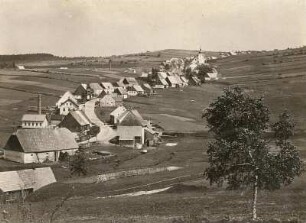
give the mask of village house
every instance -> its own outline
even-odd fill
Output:
[[[180,76],[180,77],[182,81],[183,87],[188,86],[189,81],[188,80],[185,76]]]
[[[174,76],[168,76],[166,79],[166,80],[168,83],[170,87],[179,87],[179,83],[176,77]]]
[[[120,79],[120,81],[113,83],[113,85],[114,89],[121,88],[126,89],[126,87],[124,83],[123,82],[124,78]]]
[[[76,89],[74,93],[72,94],[74,95],[76,99],[83,101],[88,100],[91,98],[91,91],[92,90],[88,89],[88,85],[86,84],[80,84]]]
[[[138,144],[143,145],[145,141],[144,134],[143,120],[139,118],[137,114],[135,114],[134,110],[129,110],[124,113],[118,118],[118,124],[117,129],[119,145],[129,147],[135,147],[137,143]]]
[[[160,141],[160,133],[156,131],[155,131],[151,128],[146,127],[145,129],[144,127],[144,132],[145,142],[146,146],[154,146],[159,143],[160,143],[161,139]]]
[[[177,87],[184,87],[184,84],[182,80],[178,74],[173,74],[173,78],[174,76],[175,78],[177,82],[176,88]]]
[[[77,101],[74,97],[69,97],[64,101],[62,100],[60,104],[57,104],[57,108],[58,114],[63,115],[67,115],[70,111],[74,111],[79,109],[79,105]]]
[[[110,123],[113,124],[117,124],[118,122],[119,117],[123,115],[127,110],[124,106],[120,106],[118,107],[110,113]]]
[[[61,122],[59,125],[59,127],[61,127],[69,129],[71,132],[76,133],[85,133],[91,129],[89,128],[93,125],[92,124],[89,119],[85,114],[83,111],[71,111]]]
[[[148,95],[152,95],[154,93],[152,88],[148,83],[144,83],[142,86],[143,89],[145,94]]]
[[[64,128],[50,129],[52,128],[43,128],[41,129],[19,129],[14,133],[10,136],[4,148],[4,159],[5,159],[21,163],[40,163],[50,161],[58,161],[59,157],[61,153],[66,153],[69,155],[74,155],[74,154],[78,148],[78,145],[75,140],[74,136],[68,129]]]
[[[126,99],[128,97],[128,93],[127,92],[124,88],[120,87],[119,87],[115,89],[114,92],[115,94],[116,92],[117,96],[123,98],[121,99]]]
[[[205,77],[205,81],[216,80],[220,79],[218,77],[218,71],[214,68],[212,68],[212,72],[207,73],[207,77]]]
[[[58,106],[60,105],[66,101],[67,99],[71,98],[75,99],[75,97],[70,91],[66,91],[59,99],[56,103],[56,105],[55,103],[56,107],[60,107]]]
[[[43,187],[56,182],[56,180],[52,170],[50,167],[42,167],[40,168],[26,169],[14,171],[10,171],[0,172],[0,202],[8,202],[20,200],[24,200],[26,197],[28,195]]]
[[[198,77],[194,76],[192,76],[189,81],[190,84],[193,85],[197,86],[201,85],[201,81]]]
[[[136,89],[132,86],[129,86],[125,89],[127,89],[127,92],[128,96],[137,96],[137,94],[138,94]]]
[[[99,106],[102,107],[115,107],[116,105],[116,100],[110,95],[105,95],[100,99],[99,100]]]
[[[100,85],[99,83],[90,83],[89,85],[88,83],[88,88],[92,90],[92,97],[98,97],[101,93],[103,90],[103,89]]]
[[[161,89],[166,88],[170,87],[169,86],[168,81],[167,83],[166,79],[160,78],[158,78],[154,87],[155,88]]]
[[[132,88],[134,88],[137,93],[137,95],[143,95],[145,92],[143,88],[139,85],[133,85]]]
[[[48,122],[47,118],[45,114],[25,114],[22,116],[21,123],[21,127],[24,128],[32,129],[39,128],[44,128],[48,127]]]
[[[108,82],[101,82],[101,85],[104,91],[110,93],[114,92],[114,85],[113,87],[112,83]]]
[[[139,85],[137,81],[134,77],[126,77],[120,80],[120,82],[121,82],[126,86],[128,86]]]

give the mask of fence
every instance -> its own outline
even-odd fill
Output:
[[[181,169],[181,167],[169,166],[170,167],[166,167],[148,168],[140,169],[123,171],[119,172],[105,174],[99,175],[97,177],[96,183],[103,182],[120,178],[135,176],[150,174],[152,174],[165,171],[172,171],[176,170]]]

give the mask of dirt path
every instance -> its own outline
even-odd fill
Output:
[[[94,99],[85,103],[85,107],[84,111],[87,116],[91,122],[100,127],[100,131],[98,135],[97,136],[97,142],[101,143],[108,144],[110,139],[114,138],[117,134],[116,133],[112,128],[107,125],[106,125],[96,116],[95,111],[95,102],[99,99]]]

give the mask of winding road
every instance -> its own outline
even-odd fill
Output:
[[[110,126],[106,125],[96,116],[95,111],[95,102],[99,99],[94,99],[85,103],[84,111],[87,116],[91,122],[100,127],[100,131],[97,136],[97,142],[101,143],[102,144],[108,144],[110,139],[114,138],[117,135],[115,130],[113,130]]]

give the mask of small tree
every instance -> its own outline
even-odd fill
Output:
[[[80,176],[81,174],[86,175],[87,173],[87,158],[85,152],[81,151],[79,151],[71,158],[70,165],[70,171],[72,175],[74,174],[78,174]]]
[[[253,189],[253,219],[257,218],[256,206],[257,202],[257,193],[258,189],[266,189],[271,190],[278,189],[283,185],[288,185],[293,181],[294,177],[300,175],[302,171],[302,162],[296,149],[289,140],[289,137],[293,135],[293,123],[288,114],[284,113],[280,115],[280,120],[271,126],[274,133],[273,139],[278,152],[271,152],[271,145],[266,138],[266,133],[269,128],[269,110],[263,103],[263,98],[253,98],[242,92],[241,88],[237,88],[225,90],[223,95],[219,97],[215,102],[211,103],[209,108],[205,111],[203,115],[206,119],[210,130],[214,135],[215,140],[209,144],[207,152],[210,166],[205,171],[205,175],[210,182],[220,185],[226,182],[229,189],[234,189],[251,186]]]

